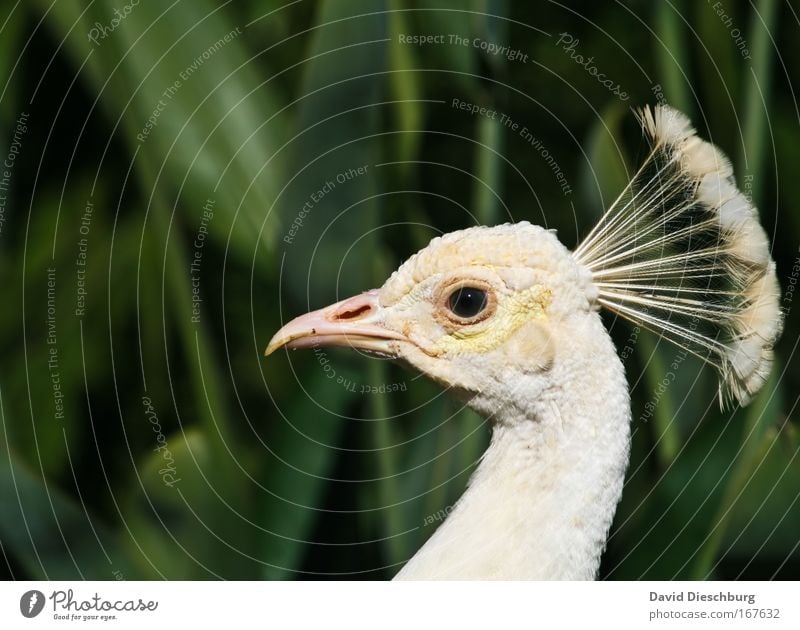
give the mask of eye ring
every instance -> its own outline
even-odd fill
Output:
[[[484,320],[492,315],[496,308],[496,298],[492,287],[486,282],[475,279],[465,279],[460,281],[447,284],[440,289],[439,310],[449,322],[461,326],[474,324]]]

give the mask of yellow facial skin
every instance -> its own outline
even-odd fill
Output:
[[[494,313],[476,324],[461,326],[454,326],[453,330],[439,338],[434,344],[432,348],[434,354],[486,353],[506,342],[519,328],[528,322],[546,320],[546,310],[552,299],[550,290],[537,285],[523,290],[510,293],[496,294],[497,303]]]

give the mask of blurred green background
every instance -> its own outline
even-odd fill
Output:
[[[714,374],[687,358],[668,387],[660,385],[680,352],[619,320],[607,319],[634,391],[632,462],[600,575],[608,579],[800,577],[800,466],[797,411],[800,372],[795,354],[800,328],[792,297],[800,270],[800,216],[798,212],[800,36],[797,2],[528,2],[392,0],[101,2],[4,2],[0,20],[0,270],[4,292],[0,321],[0,572],[5,578],[200,579],[390,578],[435,529],[435,514],[455,502],[488,441],[489,426],[418,376],[379,360],[338,351],[261,354],[271,334],[288,318],[382,283],[393,268],[441,231],[525,219],[554,229],[573,248],[611,202],[645,149],[630,109],[663,99],[691,115],[699,130],[733,157],[740,185],[755,201],[773,245],[788,319],[771,382],[748,408],[719,412]],[[453,99],[495,110],[519,127],[453,107]],[[405,35],[443,35],[439,42],[408,44]]]

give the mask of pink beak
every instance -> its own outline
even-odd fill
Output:
[[[394,355],[391,340],[406,340],[404,336],[383,326],[377,290],[371,290],[321,309],[299,316],[281,328],[270,341],[265,352],[265,356],[284,346],[291,349],[326,346],[344,346],[376,352],[387,355]]]

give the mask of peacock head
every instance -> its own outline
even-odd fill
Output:
[[[470,398],[479,410],[493,411],[512,394],[509,387],[522,388],[530,396],[545,387],[560,337],[569,334],[576,317],[592,312],[596,294],[590,274],[579,265],[551,231],[526,223],[488,227],[474,227],[436,238],[396,270],[380,289],[369,291],[299,317],[280,329],[268,344],[267,355],[281,347],[295,348],[329,346],[345,346],[397,359],[408,364],[463,397]]]

